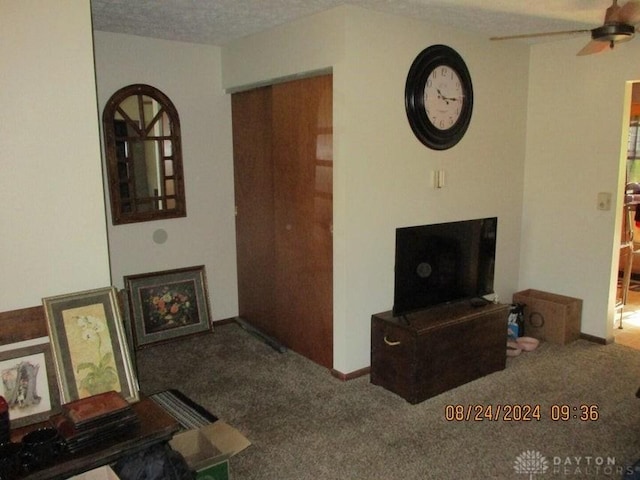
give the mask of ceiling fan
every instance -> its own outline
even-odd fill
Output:
[[[635,34],[635,24],[640,23],[640,2],[632,0],[620,7],[617,0],[613,0],[612,5],[607,8],[604,18],[604,22],[602,26],[592,29],[585,29],[540,33],[525,34],[496,37],[492,37],[491,40],[497,40],[520,39],[547,36],[564,35],[590,32],[592,40],[576,55],[585,55],[598,53],[604,50],[608,47],[612,49],[616,43],[627,41],[632,39]]]

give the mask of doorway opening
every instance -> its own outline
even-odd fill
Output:
[[[614,330],[615,342],[640,350],[640,83],[633,83],[632,88],[625,172],[625,190],[622,204],[616,207],[622,209],[622,225],[617,296],[618,302],[618,310],[616,314],[616,322]]]

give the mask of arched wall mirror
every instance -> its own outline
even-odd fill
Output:
[[[164,93],[149,85],[135,84],[119,89],[108,101],[103,112],[103,125],[113,225],[187,216],[183,175],[179,115],[172,102]]]

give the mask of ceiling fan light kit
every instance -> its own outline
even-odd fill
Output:
[[[635,28],[633,25],[623,24],[608,24],[591,30],[591,35],[592,39],[597,41],[618,43],[630,40],[634,37],[635,32]]]

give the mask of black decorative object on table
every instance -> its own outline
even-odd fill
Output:
[[[10,441],[10,430],[9,407],[4,397],[0,396],[0,443],[5,443]]]
[[[22,446],[20,443],[7,442],[0,444],[0,479],[5,480],[11,480],[18,477],[21,472],[21,459],[20,454]]]
[[[22,446],[20,454],[22,465],[22,469],[26,472],[32,472],[48,466],[59,460],[66,452],[66,448],[64,440],[56,428],[52,427],[42,427],[27,433],[21,440]]]

